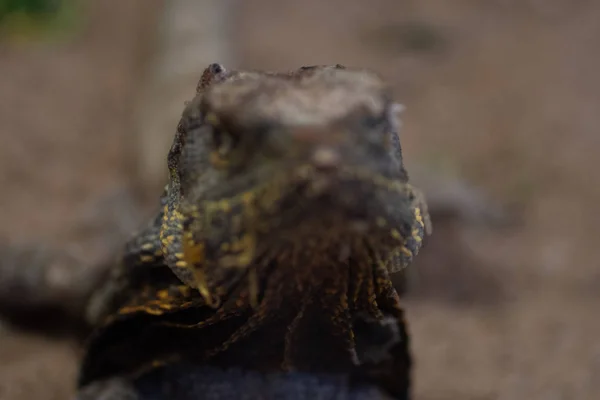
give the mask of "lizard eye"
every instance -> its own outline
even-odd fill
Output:
[[[374,115],[364,116],[361,122],[367,142],[372,145],[374,149],[382,149],[389,150],[392,145],[393,128],[386,112],[380,115]]]
[[[213,143],[215,150],[219,156],[224,157],[228,155],[236,146],[238,142],[238,138],[234,135],[229,132],[223,130],[219,128],[213,128]]]
[[[370,130],[378,129],[383,127],[383,126],[387,121],[386,116],[368,116],[364,118],[362,122],[364,127]]]
[[[377,143],[381,143],[382,140],[385,140],[385,132],[387,131],[388,123],[386,115],[370,115],[363,118],[361,122],[364,130],[365,130],[368,140]]]
[[[213,127],[212,132],[212,140],[213,150],[211,154],[211,163],[218,168],[224,168],[231,165],[231,154],[237,146],[239,141],[239,137],[226,130],[217,127]]]

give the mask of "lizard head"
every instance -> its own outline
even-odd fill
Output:
[[[326,242],[341,242],[346,239],[367,241],[391,254],[396,250],[404,248],[405,261],[388,266],[392,270],[405,265],[419,249],[427,211],[420,208],[418,191],[408,184],[408,177],[403,164],[397,115],[402,107],[393,102],[389,88],[373,73],[361,70],[351,70],[337,65],[308,67],[284,74],[225,70],[211,66],[199,85],[198,94],[186,107],[179,126],[181,149],[175,160],[180,181],[181,210],[184,229],[191,244],[202,243],[204,261],[228,267],[244,267],[254,262],[277,243]]]

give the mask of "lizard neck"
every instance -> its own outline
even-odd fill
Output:
[[[298,299],[307,296],[328,297],[334,294],[337,303],[352,310],[364,310],[373,313],[375,296],[390,290],[391,283],[384,260],[386,255],[378,250],[363,238],[357,237],[339,238],[337,240],[315,239],[290,243],[286,246],[281,246],[275,253],[266,258],[272,260],[264,270],[262,281],[265,289],[265,297],[270,293],[275,296],[288,297],[290,292],[294,293]]]

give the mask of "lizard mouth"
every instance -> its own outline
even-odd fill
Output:
[[[276,210],[277,219],[273,225],[264,227],[280,234],[299,235],[308,230],[311,235],[318,236],[320,232],[361,235],[372,234],[384,234],[391,229],[396,229],[404,236],[409,235],[414,216],[412,211],[414,198],[414,192],[410,185],[390,179],[366,169],[355,167],[343,167],[332,170],[322,170],[311,165],[306,165],[297,169],[288,179],[285,187],[273,187],[273,191],[278,192],[279,196],[267,190],[263,198],[273,199],[270,204],[266,201],[266,215],[271,210]]]
[[[418,193],[412,185],[363,167],[345,166],[332,169],[323,169],[310,164],[304,164],[290,170],[281,172],[273,176],[265,183],[224,199],[208,200],[204,202],[205,214],[210,216],[210,220],[218,219],[221,227],[232,216],[238,216],[237,230],[242,231],[251,230],[263,233],[297,230],[305,225],[312,225],[339,230],[362,232],[368,227],[372,230],[379,230],[385,227],[397,229],[406,233],[414,218],[412,210]],[[216,229],[212,225],[205,229]]]
[[[311,164],[304,164],[270,179],[268,183],[225,200],[205,202],[205,214],[212,223],[203,227],[206,256],[228,267],[245,267],[264,248],[273,248],[275,243],[301,243],[308,241],[342,242],[366,239],[385,249],[408,247],[411,259],[420,248],[420,240],[424,234],[424,224],[417,200],[418,192],[414,187],[394,177],[387,177],[373,170],[362,167],[343,166],[325,169]],[[223,249],[224,242],[232,244]]]

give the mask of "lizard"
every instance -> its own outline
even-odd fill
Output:
[[[397,398],[409,398],[411,359],[403,312],[388,275],[409,266],[430,229],[426,204],[419,190],[410,185],[402,159],[397,114],[402,108],[392,101],[390,90],[377,75],[367,71],[348,69],[340,65],[303,67],[288,73],[226,70],[222,65],[212,64],[204,71],[195,96],[185,107],[167,158],[169,182],[161,199],[161,210],[143,231],[130,240],[107,282],[94,295],[88,309],[88,319],[96,328],[82,362],[81,391],[110,377],[125,378],[135,382],[161,369],[191,361],[224,367],[236,366],[269,373],[303,371],[315,374],[338,373],[374,377]],[[393,338],[387,343],[379,343],[374,332],[380,330]],[[123,355],[121,344],[139,349]],[[111,357],[128,359],[125,364],[115,364]]]
[[[159,355],[159,362],[148,359],[143,371],[183,358],[226,367],[233,365],[263,371],[308,371],[312,373],[351,373],[361,366],[374,365],[366,375],[377,371],[395,396],[408,398],[411,362],[403,312],[388,275],[410,265],[429,227],[427,207],[419,190],[410,185],[402,160],[397,117],[400,107],[392,101],[390,91],[379,77],[368,71],[348,69],[340,65],[303,67],[288,73],[230,71],[214,63],[204,71],[195,96],[185,107],[167,158],[169,181],[162,199],[162,210],[146,229],[127,244],[123,258],[108,282],[91,301],[89,318],[101,327],[113,327],[139,313],[147,319],[141,325],[158,326],[155,341],[162,344],[177,329],[186,333]],[[357,326],[366,321],[382,321],[387,318],[394,321],[398,339],[388,358],[369,360],[371,352],[361,352],[359,342],[370,342],[357,334]],[[114,336],[100,328],[83,362],[81,387],[98,379],[133,371],[104,371],[105,375],[94,375],[111,364],[102,365]],[[192,350],[189,345],[203,335],[217,340],[204,340],[198,351]],[[138,286],[140,276],[150,280],[152,290]],[[130,334],[133,327],[119,329]],[[176,348],[188,342],[186,350]]]

